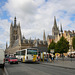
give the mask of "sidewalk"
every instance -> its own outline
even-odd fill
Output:
[[[60,60],[56,61],[55,59],[55,61],[51,63],[52,62],[42,62],[42,64],[47,65],[59,67],[72,69],[75,69],[75,61],[70,62],[72,61],[62,61]]]

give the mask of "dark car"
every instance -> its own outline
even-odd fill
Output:
[[[10,64],[13,63],[19,64],[18,63],[18,59],[15,57],[10,57],[8,61]]]
[[[5,61],[8,61],[9,60],[9,56],[6,56],[5,59]]]
[[[70,56],[70,58],[75,58],[75,53],[72,53]]]

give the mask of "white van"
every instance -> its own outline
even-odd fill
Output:
[[[5,64],[5,54],[3,49],[0,49],[0,66],[1,64],[3,68]]]

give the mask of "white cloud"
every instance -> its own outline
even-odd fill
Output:
[[[10,37],[9,36],[11,35],[9,34],[10,33],[10,30],[9,29],[10,29],[9,27],[10,27],[10,23],[8,22],[8,20],[2,20],[0,19],[0,44],[2,44],[0,47],[2,47],[3,49],[5,48],[5,45],[7,41],[9,45],[9,40],[10,40]],[[4,45],[4,46],[3,45]],[[4,47],[4,48],[3,47]]]
[[[70,1],[66,0],[48,0],[48,2],[45,2],[45,0],[8,0],[8,2],[6,2],[6,4],[2,7],[5,12],[5,10],[9,12],[7,13],[11,16],[10,19],[11,20],[13,21],[15,16],[17,17],[17,24],[20,21],[21,26],[22,34],[24,34],[26,38],[31,38],[29,37],[36,38],[34,37],[42,39],[43,37],[43,33],[44,29],[46,31],[46,35],[51,34],[52,28],[54,21],[53,23],[54,19],[54,17],[55,15],[57,20],[57,24],[59,27],[61,22],[65,31],[65,28],[67,31],[69,29],[73,30],[71,29],[74,29],[75,22],[73,23],[74,22],[70,20],[71,15],[74,14],[75,14],[75,0],[68,0]],[[5,31],[7,31],[9,35],[9,30],[8,28],[11,26],[10,25],[9,22],[4,20],[2,21],[4,26],[6,27]],[[6,26],[4,23],[9,24],[8,26],[9,26],[9,27]],[[71,27],[67,25],[71,24]],[[5,28],[2,25],[3,29]],[[66,29],[66,26],[68,28]],[[7,35],[8,37],[10,36],[8,35]]]

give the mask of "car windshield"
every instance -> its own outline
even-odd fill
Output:
[[[7,58],[9,58],[9,56],[4,57]]]
[[[16,59],[18,58],[12,57],[9,59]]]

